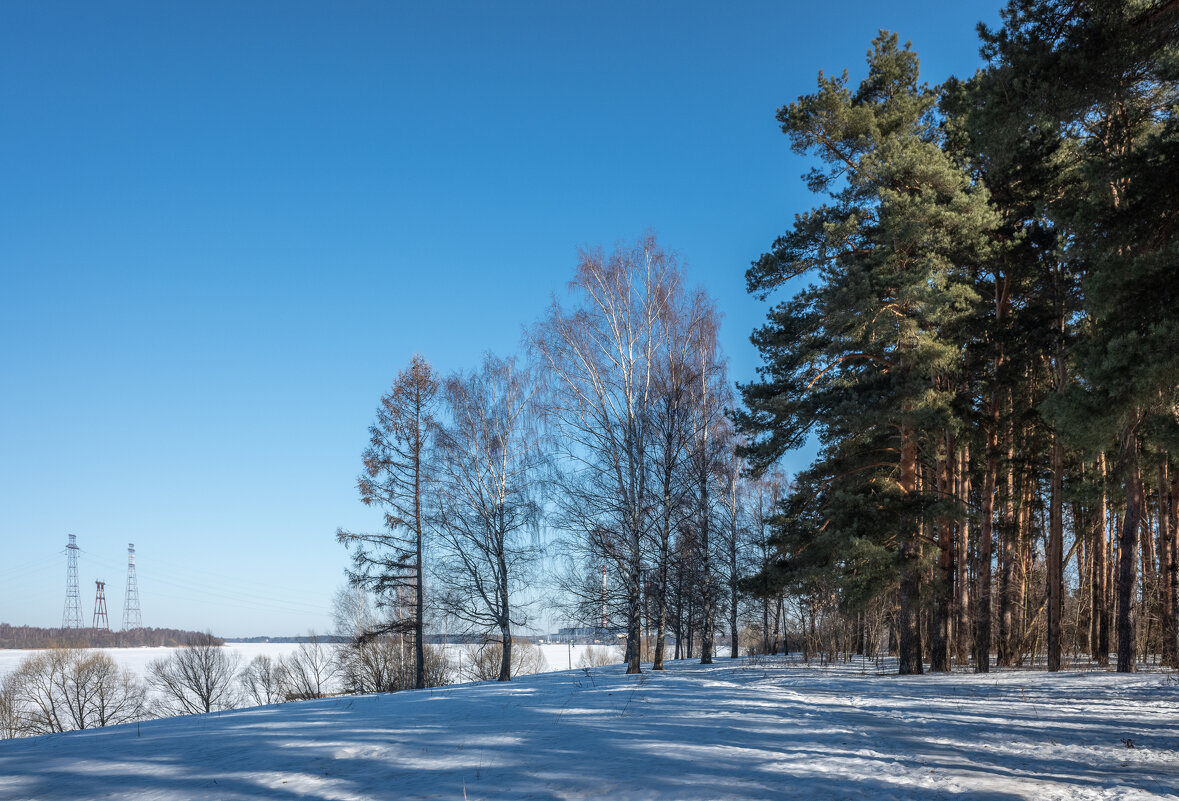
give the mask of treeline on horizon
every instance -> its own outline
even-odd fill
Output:
[[[1041,654],[1052,671],[1072,657],[1129,671],[1150,655],[1179,665],[1179,314],[1179,92],[1179,1],[1012,0],[997,31],[979,26],[985,68],[932,88],[920,80],[917,54],[886,31],[873,40],[863,81],[820,74],[817,91],[779,109],[777,118],[793,149],[814,164],[803,180],[823,201],[803,214],[747,271],[748,290],[762,300],[781,294],[752,338],[764,360],[757,380],[731,388],[716,334],[720,318],[707,292],[685,288],[677,259],[648,236],[610,252],[583,251],[565,305],[557,300],[528,331],[522,357],[488,357],[478,370],[441,377],[418,355],[381,399],[358,483],[362,501],[385,511],[383,532],[337,532],[353,556],[349,578],[384,606],[372,629],[414,636],[420,677],[428,581],[434,610],[505,643],[500,680],[509,680],[511,631],[527,620],[519,595],[536,585],[540,564],[559,589],[548,600],[551,614],[625,630],[627,672],[694,652],[711,662],[718,629],[729,627],[735,657],[743,647],[774,652],[787,629],[809,654],[894,653],[901,673],[1019,666]],[[785,453],[817,442],[818,458],[789,482],[778,467]],[[556,540],[540,542],[541,518]]]
[[[30,626],[15,626],[0,622],[0,649],[98,648],[139,647],[177,647],[199,642],[220,645],[225,641],[208,633],[164,628],[140,628],[123,631],[113,631],[90,628],[45,628]]]

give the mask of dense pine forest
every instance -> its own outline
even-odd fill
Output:
[[[820,76],[818,90],[780,109],[777,117],[794,150],[814,159],[806,183],[824,202],[802,215],[748,271],[748,288],[762,298],[785,294],[753,337],[764,358],[761,379],[741,387],[748,410],[738,415],[755,473],[768,469],[787,451],[814,437],[820,454],[795,480],[772,528],[776,557],[756,582],[801,597],[813,621],[847,632],[844,642],[862,643],[885,621],[905,674],[972,663],[976,671],[1019,665],[1042,655],[1052,671],[1070,654],[1131,671],[1144,658],[1177,665],[1179,448],[1177,271],[1179,211],[1179,3],[1020,0],[1006,6],[1002,28],[978,30],[987,66],[973,76],[929,88],[919,78],[917,54],[886,32],[873,42],[865,80]]]

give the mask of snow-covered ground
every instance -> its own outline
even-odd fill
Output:
[[[451,799],[714,798],[932,799],[1179,799],[1179,685],[1165,674],[1003,672],[989,675],[874,676],[873,666],[824,669],[785,664],[780,660],[671,664],[666,672],[626,677],[621,666],[534,675],[505,685],[489,682],[394,694],[336,698],[0,742],[0,799],[297,799],[446,798]]]

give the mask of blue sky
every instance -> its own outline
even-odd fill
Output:
[[[775,108],[814,88],[817,71],[862,73],[868,44],[880,27],[912,40],[928,82],[971,73],[979,64],[974,24],[998,22],[998,2],[827,3],[343,3],[49,3],[8,0],[0,12],[0,622],[56,627],[62,619],[67,533],[78,536],[83,616],[91,616],[95,579],[106,580],[111,620],[121,620],[127,542],[136,543],[144,623],[241,636],[327,630],[331,595],[342,583],[347,554],[333,539],[335,528],[370,529],[380,520],[358,502],[354,483],[377,399],[416,351],[444,372],[475,366],[485,349],[509,354],[554,293],[563,294],[580,246],[631,240],[649,228],[687,262],[690,280],[708,288],[725,314],[722,338],[736,380],[752,379],[758,358],[747,340],[766,306],[744,294],[744,269],[813,201],[798,179],[805,168],[775,124]]]

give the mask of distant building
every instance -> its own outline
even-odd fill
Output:
[[[624,630],[610,628],[604,629],[600,627],[565,627],[559,629],[556,633],[548,635],[547,639],[551,642],[582,644],[593,644],[597,643],[612,644],[620,637],[625,637]]]

